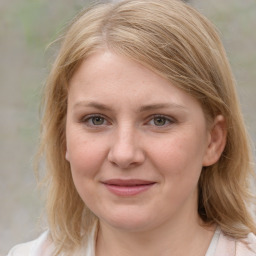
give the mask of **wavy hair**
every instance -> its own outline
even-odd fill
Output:
[[[235,87],[235,82],[222,44],[214,26],[203,16],[188,5],[178,0],[124,0],[116,3],[100,4],[81,12],[69,26],[61,40],[62,44],[60,50],[51,70],[45,87],[43,103],[43,114],[41,130],[41,144],[39,154],[45,157],[47,166],[46,182],[48,189],[47,207],[48,219],[51,236],[56,247],[56,253],[71,250],[80,244],[82,240],[90,231],[97,218],[86,206],[79,196],[73,183],[69,164],[65,159],[66,145],[65,128],[69,82],[82,61],[86,59],[89,55],[103,48],[134,60],[144,65],[194,97],[201,103],[206,117],[210,123],[217,114],[222,114],[225,118],[227,126],[227,142],[223,153],[217,163],[203,168],[199,181],[198,210],[199,215],[206,224],[217,223],[224,233],[234,238],[243,238],[250,232],[256,232],[255,223],[248,207],[252,198],[250,192],[250,181],[253,175],[253,167],[251,161],[251,152],[245,127]]]

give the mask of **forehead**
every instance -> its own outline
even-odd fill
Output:
[[[119,104],[120,106],[125,105],[136,107],[140,107],[143,105],[166,103],[184,107],[191,107],[195,106],[200,109],[200,105],[195,98],[175,86],[169,81],[165,79],[141,64],[125,57],[113,53],[106,50],[104,51],[100,51],[91,55],[85,60],[82,63],[72,78],[69,86],[69,102],[98,101],[105,104],[112,105]]]

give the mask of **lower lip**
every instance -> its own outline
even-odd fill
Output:
[[[134,186],[120,186],[108,184],[104,184],[110,192],[111,192],[116,195],[121,196],[134,196],[144,192],[150,189],[155,184],[153,183],[151,184],[146,184]]]

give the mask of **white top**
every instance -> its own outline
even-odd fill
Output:
[[[219,227],[218,226],[214,234],[208,249],[205,256],[214,256],[215,254],[215,252],[217,248],[217,246],[219,239],[221,231]]]
[[[256,256],[256,237],[254,234],[250,233],[246,239],[241,240],[237,241],[231,238],[226,236],[221,232],[220,228],[217,228],[205,256]],[[40,237],[33,241],[26,243],[18,245],[11,249],[7,256],[52,256],[53,254],[54,246],[48,238],[48,231],[45,231]],[[94,228],[89,238],[88,242],[88,246],[85,248],[81,248],[74,254],[71,256],[95,256],[95,236],[96,228]]]

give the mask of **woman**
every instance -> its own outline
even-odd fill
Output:
[[[61,49],[50,74],[45,90],[41,153],[45,155],[48,166],[47,184],[49,188],[47,202],[49,230],[36,240],[26,244],[16,246],[8,255],[84,255],[88,256],[115,255],[186,255],[229,256],[256,255],[255,223],[249,209],[251,205],[250,185],[253,175],[249,145],[235,90],[234,81],[223,47],[215,30],[209,21],[192,8],[177,0],[128,0],[115,3],[98,5],[81,13],[70,26],[64,37]]]

